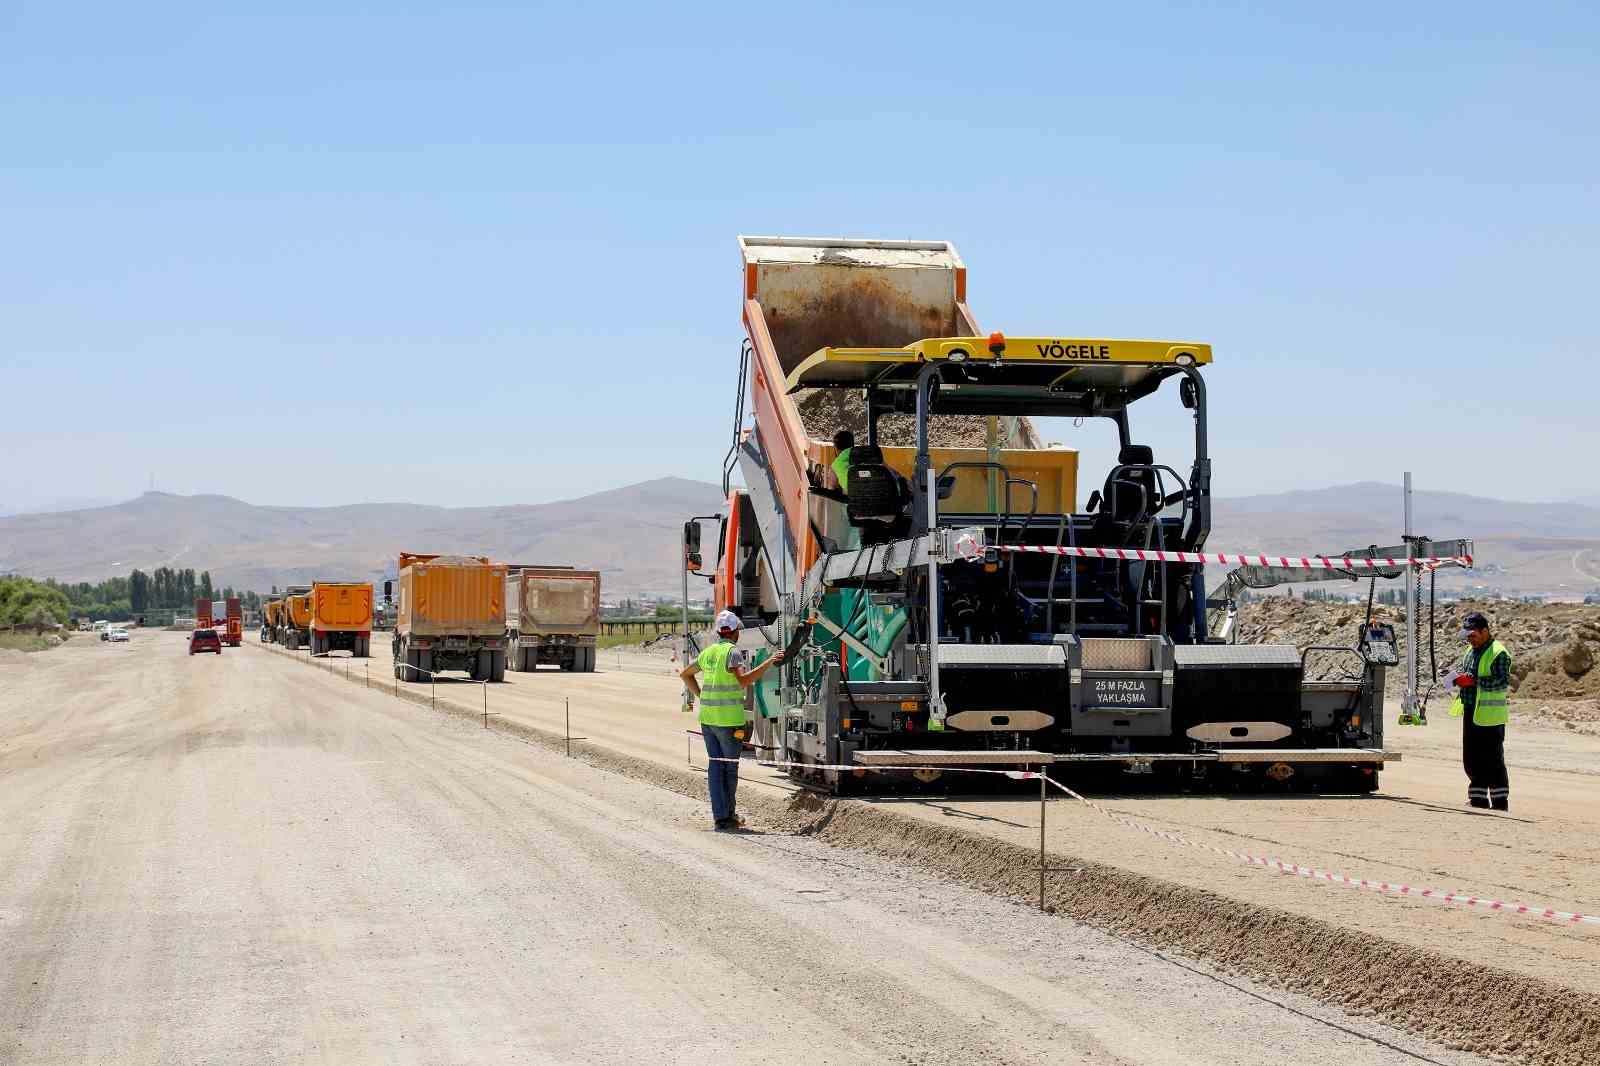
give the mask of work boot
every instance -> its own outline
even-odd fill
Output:
[[[1473,808],[1484,809],[1490,809],[1490,804],[1488,800],[1477,798],[1473,798],[1469,800],[1469,806]]]
[[[720,832],[728,831],[732,826],[732,819],[726,818],[719,818],[714,820],[714,830]]]
[[[1508,798],[1500,798],[1492,801],[1491,805],[1494,810],[1505,812],[1509,812],[1509,802]]]

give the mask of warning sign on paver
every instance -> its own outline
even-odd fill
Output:
[[[1089,689],[1088,703],[1092,706],[1140,708],[1160,706],[1160,684],[1158,678],[1146,677],[1093,677],[1085,679]]]

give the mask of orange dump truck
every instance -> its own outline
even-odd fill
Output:
[[[482,557],[401,553],[398,565],[398,601],[393,646],[395,678],[402,680],[427,681],[436,671],[464,670],[475,680],[503,681],[507,662],[506,591],[506,567]]]
[[[518,567],[507,572],[507,615],[512,669],[531,672],[540,664],[554,664],[567,671],[594,672],[600,623],[600,572],[592,570],[579,570],[567,567]]]
[[[212,600],[197,598],[194,605],[195,609],[195,630],[206,629],[213,627]]]
[[[260,639],[262,643],[278,643],[284,608],[284,600],[280,598],[274,598],[264,601],[262,608]]]
[[[235,597],[231,597],[223,601],[225,628],[219,632],[219,636],[224,644],[235,647],[242,645],[243,621],[241,600]]]
[[[309,644],[311,617],[310,594],[312,586],[288,586],[285,591],[278,629],[278,643],[290,650],[296,650]]]
[[[371,583],[347,583],[315,582],[310,592],[310,647],[313,655],[325,655],[334,650],[347,650],[355,657],[368,657],[370,653],[370,635],[373,625],[373,589]]]

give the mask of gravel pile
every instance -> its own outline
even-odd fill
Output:
[[[865,400],[859,392],[848,390],[820,389],[803,391],[795,396],[796,405],[808,436],[815,440],[830,441],[834,433],[841,428],[851,429],[861,441],[865,440],[867,424]],[[930,443],[936,447],[984,447],[986,443],[987,419],[981,416],[935,415],[929,421]],[[879,421],[879,439],[884,446],[915,446],[915,416],[894,414],[881,417]]]
[[[1436,608],[1433,645],[1441,671],[1461,662],[1468,648],[1457,636],[1461,618],[1470,610],[1482,611],[1512,656],[1513,715],[1546,720],[1557,727],[1600,736],[1600,606],[1570,604],[1533,604],[1505,601],[1461,601]],[[1365,613],[1365,604],[1297,600],[1275,596],[1252,599],[1241,607],[1239,638],[1240,643],[1287,643],[1300,648],[1324,644],[1353,645]],[[1311,676],[1334,676],[1353,665],[1352,659],[1314,652],[1307,662]],[[1379,615],[1395,626],[1405,661],[1404,609],[1380,606]],[[1422,617],[1420,676],[1425,682],[1431,673],[1425,602]],[[1399,668],[1388,671],[1385,695],[1397,698],[1404,690],[1405,672]],[[1434,692],[1435,705],[1448,701],[1448,688],[1441,684]]]

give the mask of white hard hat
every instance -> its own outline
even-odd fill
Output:
[[[723,610],[717,614],[714,624],[718,632],[731,630],[736,632],[743,627],[739,616],[729,610]]]

